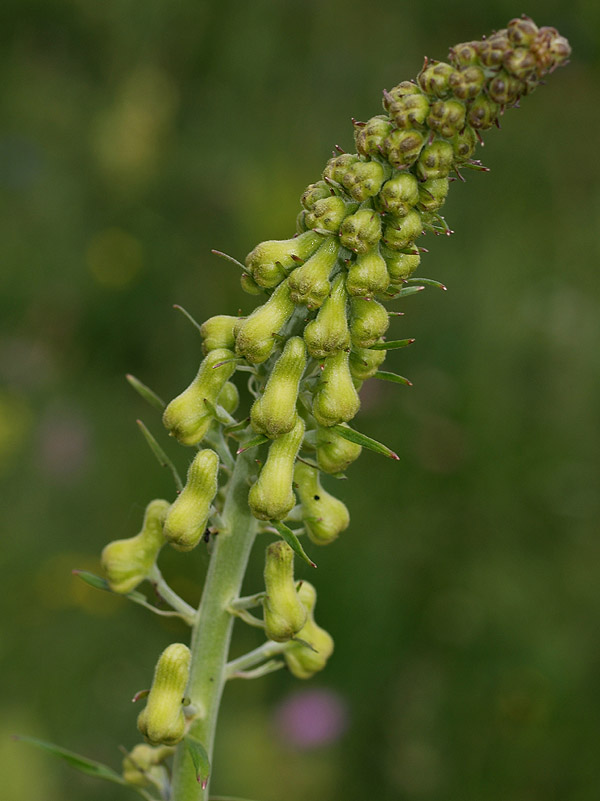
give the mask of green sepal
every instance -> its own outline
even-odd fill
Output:
[[[268,437],[262,434],[259,434],[253,437],[240,447],[236,452],[237,455],[241,454],[248,450],[261,445],[269,441]]]
[[[403,280],[405,284],[417,284],[437,288],[446,291],[447,287],[440,282],[433,279],[425,278],[411,278]]]
[[[249,422],[249,418],[242,420],[241,422],[226,426],[224,429],[224,433],[227,435],[231,435],[243,430],[247,427]]]
[[[152,390],[131,374],[127,374],[126,379],[133,389],[145,400],[156,409],[161,412],[165,409],[166,403]]]
[[[402,384],[408,386],[413,386],[412,382],[408,379],[392,372],[384,371],[377,371],[373,377],[390,382]]]
[[[414,343],[415,339],[411,338],[406,339],[398,340],[393,340],[376,343],[370,347],[370,350],[388,350],[397,349],[405,347]]]
[[[331,428],[340,436],[349,441],[367,448],[379,454],[395,460],[399,460],[399,456],[389,448],[383,444],[349,427],[337,425]]]
[[[271,520],[270,524],[279,534],[282,538],[292,549],[296,554],[312,567],[316,568],[317,566],[307,555],[294,532],[281,521]]]
[[[162,467],[168,467],[172,473],[176,486],[180,492],[183,488],[183,483],[179,474],[175,466],[142,421],[138,419],[136,422],[147,443]]]
[[[201,334],[201,326],[192,316],[187,310],[178,304],[173,304],[173,308],[181,312],[192,324]]]
[[[109,767],[48,742],[32,737],[20,735],[14,735],[14,739],[18,741],[22,741],[35,746],[50,753],[66,762],[75,769],[85,774],[131,788],[146,798],[150,797],[145,792],[126,782],[124,778]]]
[[[70,571],[91,587],[130,599],[135,603],[140,603],[147,606],[148,602],[146,596],[139,592],[133,591],[124,595],[114,592],[110,587],[107,580],[92,573],[84,570],[75,569]]]
[[[199,740],[187,734],[184,740],[193,763],[197,780],[203,790],[206,788],[210,774],[210,762],[205,748]]]

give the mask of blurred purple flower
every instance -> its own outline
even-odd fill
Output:
[[[331,689],[319,689],[301,690],[287,696],[277,707],[274,720],[277,733],[286,743],[301,748],[309,748],[331,743],[339,739],[346,729],[348,721],[348,706],[343,697]]]
[[[67,484],[75,482],[86,469],[89,463],[90,453],[90,437],[89,426],[81,413],[75,410],[68,410],[50,410],[42,420],[39,435],[39,447],[38,458],[42,471],[58,482]]]

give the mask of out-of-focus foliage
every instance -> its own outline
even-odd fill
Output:
[[[98,569],[98,554],[107,540],[134,535],[150,497],[175,497],[170,475],[157,466],[132,422],[140,415],[158,437],[161,421],[128,388],[122,376],[131,371],[168,399],[187,385],[201,355],[196,331],[170,305],[181,302],[196,318],[251,309],[253,300],[239,290],[235,268],[209,254],[216,247],[241,258],[261,239],[291,236],[301,190],[318,177],[334,143],[352,149],[351,115],[362,120],[378,112],[380,90],[417,74],[425,54],[444,59],[449,45],[488,33],[525,9],[540,24],[556,25],[574,46],[572,63],[504,118],[503,131],[489,132],[481,157],[493,171],[453,185],[445,210],[455,237],[429,240],[420,272],[449,284],[448,294],[430,290],[407,300],[389,332],[418,343],[391,356],[391,367],[414,380],[412,389],[371,382],[365,387],[359,427],[401,454],[398,465],[366,453],[339,490],[352,511],[352,526],[332,548],[317,550],[320,623],[335,635],[336,652],[318,681],[301,687],[287,673],[227,688],[218,745],[214,790],[272,801],[314,799],[595,801],[600,778],[596,747],[599,730],[600,506],[600,232],[598,3],[473,3],[257,0],[251,1],[5,0],[0,9],[2,116],[0,171],[1,208],[0,465],[3,495],[0,787],[10,801],[129,798],[126,791],[93,783],[8,738],[21,730],[118,766],[118,746],[137,742],[132,695],[150,684],[155,658],[169,641],[186,636],[178,624],[149,619],[143,610],[76,582],[70,568]],[[183,595],[196,602],[206,553],[170,554],[166,572]],[[240,628],[236,651],[258,644],[256,632]],[[261,556],[248,577],[248,592],[260,589]],[[169,448],[184,472],[186,453]]]

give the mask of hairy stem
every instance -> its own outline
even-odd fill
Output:
[[[189,734],[201,741],[212,761],[215,731],[222,692],[227,677],[226,666],[234,617],[226,610],[232,600],[238,597],[256,532],[257,522],[250,513],[247,502],[248,479],[253,463],[253,456],[245,453],[238,457],[227,491],[223,515],[225,528],[216,538],[196,623],[193,629],[191,645],[192,658],[188,694],[192,705],[198,710],[198,716],[192,723]],[[197,781],[192,760],[183,741],[178,747],[174,763],[171,801],[206,801],[209,796],[209,785],[203,790]]]

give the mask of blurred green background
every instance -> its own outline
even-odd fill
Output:
[[[213,791],[269,801],[455,801],[596,801],[599,792],[600,676],[600,276],[599,44],[600,6],[594,0],[509,2],[275,1],[4,0],[0,10],[1,55],[0,220],[2,331],[0,338],[0,471],[3,499],[0,779],[2,797],[14,801],[122,801],[134,795],[93,781],[10,739],[14,731],[42,737],[118,766],[118,746],[138,743],[132,694],[148,685],[158,652],[186,632],[116,598],[94,592],[69,574],[72,567],[98,570],[98,554],[108,540],[136,534],[148,499],[172,496],[171,478],[156,465],[133,423],[139,415],[159,435],[161,421],[127,386],[122,376],[131,371],[168,399],[187,385],[200,360],[197,332],[170,306],[179,302],[198,318],[252,309],[254,300],[240,291],[235,268],[209,254],[216,247],[241,258],[260,240],[292,236],[300,192],[319,175],[334,143],[352,150],[351,119],[379,113],[380,90],[417,74],[425,54],[443,59],[450,44],[479,37],[524,11],[570,38],[573,61],[488,134],[481,157],[493,172],[453,184],[445,214],[456,236],[430,239],[420,272],[450,286],[408,299],[390,332],[418,338],[412,349],[392,353],[389,366],[414,380],[413,388],[366,385],[358,427],[401,453],[397,464],[367,453],[333,489],[349,503],[353,526],[332,548],[318,550],[319,621],[336,637],[336,652],[325,671],[305,686],[283,672],[255,682],[233,683],[226,691],[215,766]],[[191,555],[168,554],[165,571],[182,593],[195,602],[207,556],[202,547]],[[331,731],[305,737],[303,714],[315,705],[330,714]],[[259,644],[257,632],[239,627],[235,653]],[[260,589],[261,556],[256,554],[247,591]],[[189,454],[162,439],[183,470]]]

